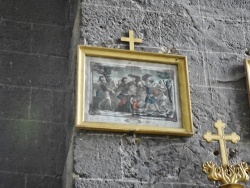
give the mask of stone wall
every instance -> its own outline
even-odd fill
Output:
[[[242,161],[250,162],[250,126],[250,116],[244,75],[243,63],[246,56],[246,48],[250,48],[249,21],[249,3],[245,1],[191,0],[193,1],[178,0],[83,0],[81,4],[80,35],[80,44],[127,49],[127,44],[119,42],[120,36],[126,36],[129,29],[135,30],[135,36],[143,39],[143,44],[137,45],[136,50],[158,52],[164,47],[180,54],[188,56],[192,111],[193,115],[194,136],[190,137],[162,136],[120,133],[84,131],[77,130],[74,141],[74,166],[73,175],[75,188],[92,187],[138,187],[196,188],[215,187],[219,185],[208,181],[202,170],[202,163],[209,161],[220,162],[217,143],[208,144],[202,140],[202,136],[207,130],[214,131],[213,125],[218,118],[227,124],[226,134],[235,130],[242,138],[238,145],[228,144],[230,162],[234,163]]]
[[[33,188],[37,187],[56,188],[62,188],[62,176],[64,169],[69,143],[72,133],[72,124],[68,123],[69,119],[70,102],[69,99],[72,94],[72,84],[70,85],[69,53],[71,34],[74,19],[75,5],[74,1],[52,0],[35,1],[29,0],[0,0],[0,144],[0,188]]]
[[[206,161],[220,162],[217,143],[208,144],[200,138],[206,130],[214,131],[213,124],[218,118],[228,124],[227,133],[234,131],[241,135],[241,141],[238,145],[228,144],[230,162],[234,163],[242,161],[250,162],[250,129],[249,124],[250,118],[244,74],[243,63],[249,52],[250,37],[249,32],[249,3],[245,1],[191,0],[83,0],[77,8],[77,0],[45,0],[41,1],[23,0],[0,0],[0,144],[0,187],[25,188],[33,187],[62,188],[62,175],[65,180],[64,187],[71,187],[71,177],[74,181],[74,187],[80,188],[87,187],[168,187],[172,188],[213,187],[219,185],[208,181],[201,171],[201,164]],[[142,38],[144,43],[136,46],[136,50],[158,52],[163,48],[188,57],[191,97],[195,134],[191,137],[164,136],[76,130],[72,143],[71,139],[74,122],[74,92],[76,49],[78,43],[87,45],[126,49],[128,45],[119,41],[120,36],[126,36],[129,29],[134,30],[136,37]],[[74,18],[78,7],[80,10],[78,17]],[[73,175],[71,167],[73,161]]]

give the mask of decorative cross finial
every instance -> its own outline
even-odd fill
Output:
[[[129,37],[128,38],[126,37],[121,37],[121,41],[125,42],[129,42],[129,50],[134,51],[134,43],[142,43],[142,39],[136,38],[134,38],[134,34],[133,30],[129,30]]]
[[[210,143],[210,142],[215,141],[219,141],[220,148],[220,152],[223,166],[228,164],[228,157],[226,149],[226,141],[231,141],[232,143],[236,143],[240,140],[240,136],[238,135],[234,132],[228,135],[225,135],[224,132],[225,124],[220,120],[218,120],[214,125],[214,126],[217,130],[217,133],[219,134],[212,134],[212,133],[208,131],[207,133],[203,135],[203,137],[206,141]]]

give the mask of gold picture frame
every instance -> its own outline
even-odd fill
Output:
[[[77,91],[76,128],[83,129],[108,131],[129,132],[153,134],[161,134],[185,136],[189,136],[193,134],[193,129],[191,111],[187,59],[185,56],[124,50],[85,46],[78,46],[77,82]]]
[[[246,59],[245,64],[246,79],[246,82],[248,94],[249,108],[250,106],[250,59]]]

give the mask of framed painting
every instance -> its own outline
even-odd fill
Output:
[[[152,53],[95,47],[85,46],[78,46],[78,53],[77,80],[77,102],[76,127],[91,130],[116,131],[141,133],[156,134],[165,134],[185,136],[192,135],[193,131],[190,100],[187,59],[185,56]]]
[[[246,59],[245,64],[246,77],[246,81],[248,94],[249,108],[250,106],[250,59]]]

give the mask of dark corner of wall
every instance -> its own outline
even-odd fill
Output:
[[[79,26],[80,10],[79,8],[80,0],[68,0],[68,19],[69,17],[68,25],[71,29],[71,38],[69,51],[68,76],[67,84],[66,105],[65,103],[66,109],[65,107],[66,111],[67,118],[68,120],[66,125],[65,126],[67,134],[66,141],[66,155],[67,155],[65,163],[63,177],[62,176],[63,182],[63,186],[64,188],[68,188],[72,187],[72,183],[73,179],[72,177],[73,161],[73,143],[74,133],[75,111],[75,78],[76,76],[77,46],[79,42],[80,32]]]

